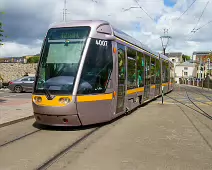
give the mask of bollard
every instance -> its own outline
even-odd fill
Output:
[[[162,86],[162,105],[163,103],[163,95],[164,97],[163,90],[164,86]]]

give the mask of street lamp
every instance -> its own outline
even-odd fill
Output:
[[[164,35],[160,37],[162,45],[163,51],[164,56],[165,55],[165,51],[167,47],[169,40],[169,39],[172,37],[165,34],[168,34],[168,29],[164,29]]]

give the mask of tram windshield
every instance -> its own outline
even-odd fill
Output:
[[[38,71],[37,79],[35,87],[35,92],[42,93],[46,91],[51,92],[51,94],[68,94],[72,93],[73,89],[73,85],[77,74],[78,68],[84,48],[87,39],[90,31],[90,27],[75,27],[73,28],[54,28],[49,30],[46,37],[44,43]]]

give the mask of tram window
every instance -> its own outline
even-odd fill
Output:
[[[144,58],[142,53],[141,52],[137,52],[137,87],[143,87],[144,85]]]
[[[168,74],[169,70],[169,66],[168,62],[163,61],[162,64],[162,82],[164,83],[168,82],[169,78],[169,72]]]
[[[104,44],[106,45],[101,45],[95,42],[99,42],[100,41],[95,39],[91,39],[90,45],[88,50],[84,64],[83,70],[82,71],[80,83],[78,91],[78,94],[86,94],[103,93],[106,91],[110,77],[112,72],[113,66],[112,49],[112,45],[111,41],[106,41],[108,42]]]
[[[151,84],[155,84],[155,71],[156,67],[155,58],[151,57]]]
[[[126,65],[125,52],[125,46],[121,44],[118,43],[117,45],[118,51],[118,75],[119,73],[118,78],[118,83],[121,84],[125,84],[126,74],[126,70],[125,72],[126,68],[125,69]]]
[[[170,80],[170,71],[169,62],[166,62],[166,69],[167,71],[166,82],[169,82]]]
[[[173,84],[174,82],[174,69],[172,65],[170,65],[170,80]]]
[[[160,60],[156,59],[156,84],[160,84],[161,80],[161,69]]]
[[[162,61],[162,83],[165,83],[167,81],[165,80],[166,74],[166,70],[165,63],[166,62]]]
[[[127,79],[128,83],[127,84],[127,89],[132,89],[136,87],[136,51],[130,48],[127,48],[127,74],[128,72],[127,76],[128,74]]]
[[[150,85],[150,56],[146,55],[145,56],[145,85]]]

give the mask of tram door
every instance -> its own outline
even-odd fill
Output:
[[[145,54],[145,78],[144,93],[144,101],[149,99],[150,97],[150,56],[149,56]]]
[[[155,96],[159,95],[161,90],[161,65],[160,60],[156,59],[156,87]]]
[[[126,69],[125,65],[126,67],[125,52],[125,46],[121,45],[122,44],[117,44],[118,58],[118,85],[117,96],[117,100],[116,113],[118,113],[123,112],[125,107],[124,108],[125,100],[125,83],[126,73]]]

